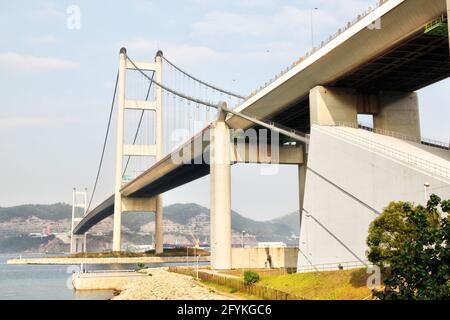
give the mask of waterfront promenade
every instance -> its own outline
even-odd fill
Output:
[[[186,257],[179,256],[177,257],[134,257],[102,258],[83,258],[55,257],[41,258],[9,259],[6,264],[17,265],[62,265],[97,264],[137,264],[141,263],[145,264],[156,263],[184,263],[188,260]],[[210,256],[199,256],[199,262],[210,262]],[[189,262],[192,262],[193,257],[189,257]]]

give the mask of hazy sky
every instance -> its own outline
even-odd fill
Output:
[[[307,51],[311,44],[310,12],[315,6],[314,25],[316,42],[325,39],[376,1],[358,0],[294,0],[290,1],[260,0],[205,0],[153,1],[140,0],[120,1],[12,1],[0,0],[0,166],[1,170],[0,191],[0,206],[34,203],[70,202],[72,187],[91,188],[97,168],[118,61],[118,52],[121,46],[127,46],[129,54],[137,59],[151,61],[158,47],[163,49],[166,56],[185,69],[201,78],[226,88],[246,94],[266,81]],[[284,167],[277,176],[260,176],[260,170],[253,166],[240,165],[233,167],[233,209],[255,219],[264,220],[296,210],[298,206],[297,168]],[[425,137],[448,141],[450,135],[449,80],[420,91],[422,132]],[[165,204],[177,202],[195,202],[209,206],[209,178],[205,178],[165,194]],[[95,202],[102,200],[113,191],[113,151],[111,143]],[[67,7],[77,5],[81,11],[81,27],[78,31],[67,28]]]

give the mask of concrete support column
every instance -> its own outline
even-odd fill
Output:
[[[115,178],[115,191],[114,214],[113,241],[113,251],[121,251],[121,232],[122,198],[120,191],[122,186],[123,154],[124,124],[125,96],[126,68],[126,49],[122,48],[120,51],[119,64],[118,93],[118,102],[116,144],[116,155]]]
[[[301,230],[301,226],[303,214],[304,205],[305,193],[306,182],[307,166],[307,155],[305,151],[304,153],[304,163],[299,165],[298,166],[298,172],[299,194],[299,230]],[[306,146],[305,149],[303,150],[306,150]]]
[[[378,113],[374,114],[374,128],[381,129],[403,134],[410,137],[421,138],[419,108],[418,97],[417,93],[389,92],[381,92],[379,95],[379,99],[380,109]]]
[[[420,138],[420,123],[418,97],[416,93],[412,92],[390,92],[386,91],[370,94],[360,93],[353,89],[349,88],[333,88],[318,86],[310,90],[310,116],[311,124],[328,125],[357,124],[357,114],[372,114],[374,117],[374,127],[378,129],[382,129],[402,134],[409,137]]]
[[[221,119],[214,123],[211,134],[210,155],[210,159],[211,207],[211,266],[213,269],[226,270],[231,269],[232,265],[231,250],[231,176],[230,149],[230,135],[228,125]]]
[[[163,207],[162,196],[158,194],[156,201],[155,222],[155,253],[158,254],[163,253],[163,245],[164,241],[163,230]]]
[[[317,86],[310,91],[310,116],[311,124],[328,125],[336,125],[340,123],[346,122],[357,123],[357,97],[352,89],[328,88],[321,86]]]
[[[156,104],[157,108],[156,115],[156,161],[162,160],[163,152],[163,121],[162,98],[162,88],[156,85]],[[156,203],[155,220],[155,253],[158,254],[163,253],[163,244],[164,240],[163,233],[163,202],[162,195],[158,195]],[[157,83],[163,83],[162,74],[162,52],[158,51],[155,59],[156,65],[155,76]]]

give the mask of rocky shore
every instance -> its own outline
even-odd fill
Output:
[[[135,281],[124,287],[119,294],[113,299],[118,300],[232,300],[230,296],[220,294],[196,282],[192,277],[170,272],[163,268],[156,269],[148,269],[141,271],[147,273],[148,277]]]

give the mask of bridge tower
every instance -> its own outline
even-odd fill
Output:
[[[70,253],[73,254],[87,251],[86,244],[86,233],[82,235],[74,235],[74,229],[78,224],[84,217],[86,215],[88,203],[87,196],[87,190],[82,191],[78,191],[74,187],[73,192],[72,217],[71,232]],[[80,198],[82,199],[80,203]]]
[[[126,74],[127,70],[137,70],[154,71],[154,79],[156,83],[162,84],[162,51],[157,52],[154,63],[138,62],[133,64],[128,60],[126,48],[120,49],[119,64],[118,91],[118,104],[116,148],[115,187],[114,221],[113,238],[113,251],[121,251],[121,220],[123,212],[130,212],[155,211],[155,249],[156,253],[163,253],[163,204],[161,195],[147,199],[137,199],[122,197],[121,190],[124,184],[123,177],[123,157],[132,156],[145,156],[154,157],[157,162],[163,157],[163,126],[162,103],[162,88],[159,86],[155,86],[155,93],[154,100],[128,100],[126,96]],[[156,137],[154,145],[129,145],[124,143],[124,124],[125,111],[129,109],[138,110],[150,110],[155,112],[155,133]]]

